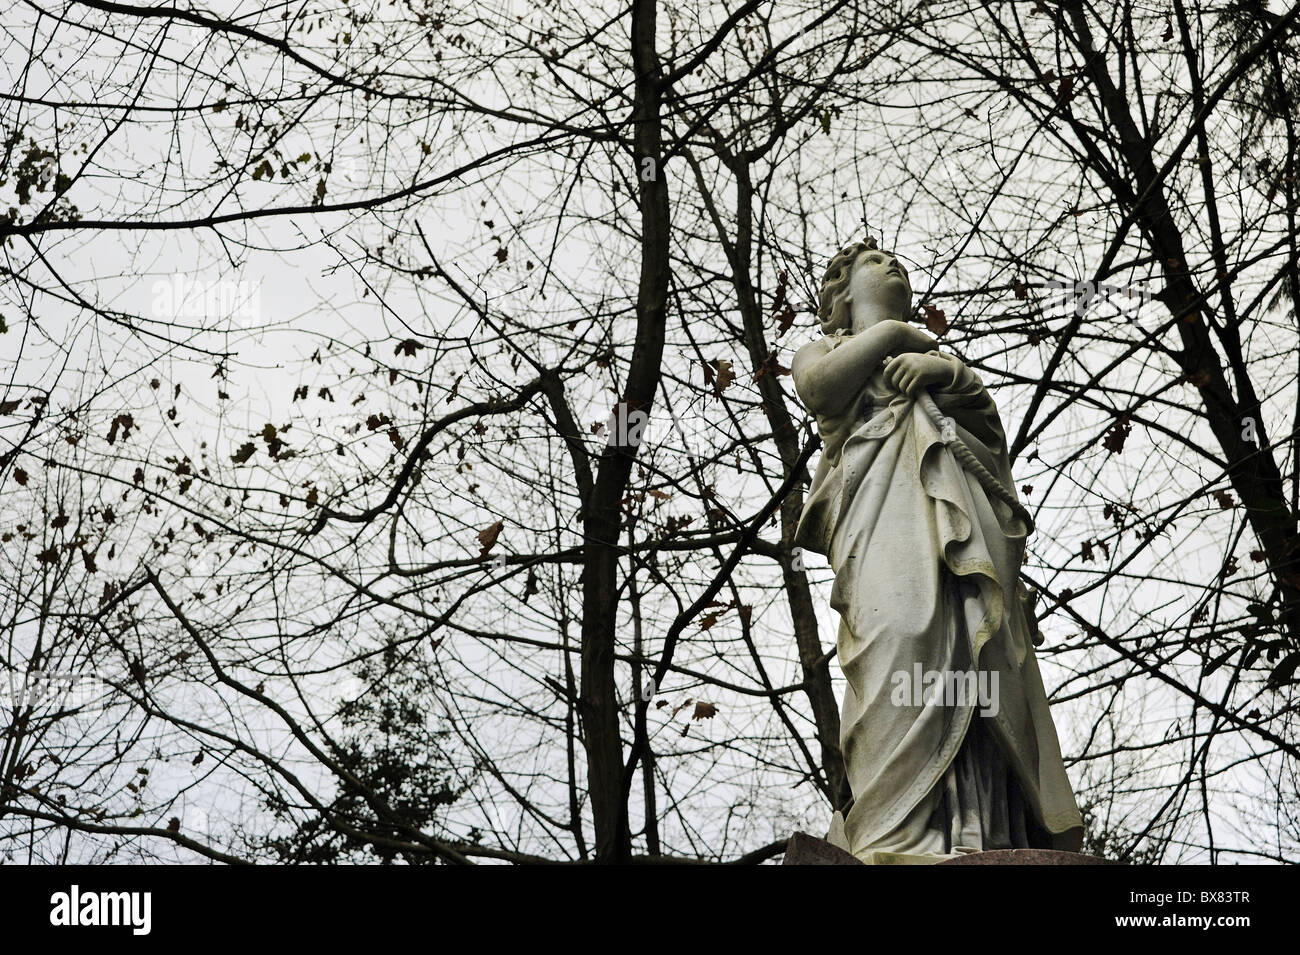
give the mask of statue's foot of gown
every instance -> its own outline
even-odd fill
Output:
[[[941,781],[905,819],[872,847],[871,851],[932,855],[947,855],[957,852],[1020,848],[1051,848],[1051,838],[1034,820],[1004,755],[981,718],[976,717],[956,758]]]

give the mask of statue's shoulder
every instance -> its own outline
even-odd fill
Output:
[[[838,342],[831,337],[819,337],[805,344],[796,351],[793,361],[803,363],[820,358],[831,351]]]
[[[823,337],[808,342],[797,350],[791,362],[791,372],[797,383],[807,369],[818,361],[832,350],[833,345],[827,338]]]

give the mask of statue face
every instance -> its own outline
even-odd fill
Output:
[[[912,288],[905,269],[892,253],[874,249],[865,251],[856,259],[849,283],[849,288],[855,331],[860,331],[859,324],[869,325],[886,318],[906,319],[911,313]]]

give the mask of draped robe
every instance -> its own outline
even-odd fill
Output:
[[[842,749],[854,802],[843,823],[851,852],[868,862],[876,851],[929,854],[1033,845],[1077,851],[1083,826],[1066,773],[1035,656],[1018,575],[1028,527],[959,464],[917,402],[890,389],[878,367],[840,414],[816,416],[825,446],[796,533],[796,544],[827,556],[835,576],[830,605],[841,615],[837,651],[846,682],[841,728]],[[938,407],[955,421],[958,436],[1006,487],[1014,488],[1005,436],[994,403],[977,375],[954,357],[933,351],[952,365],[952,380],[930,389]],[[912,675],[917,667],[942,674],[982,670],[997,691],[997,705],[984,711],[971,695],[933,705],[914,699],[901,706],[892,696],[900,674]],[[841,340],[834,336],[824,340],[827,352]]]

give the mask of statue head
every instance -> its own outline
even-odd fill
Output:
[[[824,277],[819,298],[818,319],[823,333],[829,335],[841,330],[853,332],[856,316],[865,327],[886,318],[907,320],[911,313],[912,290],[906,271],[893,253],[881,251],[873,238],[868,237],[865,242],[854,243],[844,248],[832,258]]]

